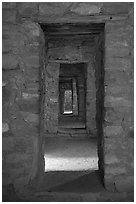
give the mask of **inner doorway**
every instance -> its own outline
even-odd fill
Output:
[[[60,64],[59,85],[59,127],[64,128],[85,128],[86,122],[86,64],[84,63],[78,63],[74,64]]]
[[[102,114],[103,102],[103,62],[102,58],[103,54],[103,32],[104,24],[88,25],[90,30],[85,25],[80,27],[84,28],[84,34],[82,33],[83,29],[79,29],[80,25],[71,25],[67,24],[62,33],[62,25],[53,25],[52,29],[49,25],[43,26],[45,33],[47,44],[47,73],[50,83],[49,85],[50,89],[46,91],[51,91],[51,101],[48,97],[48,104],[45,102],[48,109],[48,118],[44,117],[44,120],[51,119],[50,122],[51,127],[48,131],[44,125],[44,131],[43,142],[44,140],[43,150],[45,165],[44,173],[53,172],[60,172],[68,171],[79,172],[94,171],[100,169],[99,166],[102,162],[102,157],[98,156],[101,149],[102,134],[101,133]],[[71,31],[74,27],[75,32],[72,35]],[[53,89],[53,82],[55,84],[56,90]],[[76,123],[72,123],[75,119]],[[55,124],[55,128],[51,124]],[[53,117],[53,123],[51,122]],[[51,112],[51,117],[50,116],[50,110]]]

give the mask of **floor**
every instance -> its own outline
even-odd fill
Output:
[[[134,193],[132,192],[127,193],[123,192],[110,192],[106,191],[106,190],[102,184],[101,179],[100,181],[99,171],[74,172],[74,171],[70,172],[66,171],[61,172],[61,171],[56,172],[51,171],[53,172],[46,172],[42,180],[42,182],[39,186],[35,185],[35,187],[28,187],[22,191],[18,194],[15,190],[13,186],[9,186],[9,188],[4,190],[3,188],[3,197],[2,195],[3,202],[133,202],[134,200]],[[55,182],[56,186],[51,185],[49,186],[50,182]],[[56,183],[59,181],[63,181],[63,184]],[[67,182],[65,178],[69,178],[69,182],[67,179]]]
[[[3,189],[3,202],[134,202],[134,196],[133,192],[128,193],[110,192],[106,191],[103,184],[100,178],[100,172],[96,169],[98,169],[98,162],[96,140],[94,139],[75,139],[53,138],[51,139],[46,139],[45,153],[46,171],[40,182],[31,186],[31,185],[19,193],[16,192],[13,186],[9,186],[9,188]]]
[[[54,171],[79,171],[98,170],[98,165],[97,146],[96,139],[91,139],[87,138],[83,139],[76,139],[56,138],[51,138],[50,140],[48,137],[45,141],[44,150],[45,168],[45,172]]]
[[[73,193],[79,192],[83,193],[92,192],[98,192],[103,190],[104,189],[102,184],[100,180],[99,172],[98,170],[96,171],[58,171],[46,172],[40,186],[37,190],[41,192],[41,191],[54,192],[69,192]]]

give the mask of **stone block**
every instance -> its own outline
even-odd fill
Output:
[[[120,97],[106,96],[105,99],[104,106],[107,107],[124,107],[128,108],[133,107],[133,101],[125,99],[124,97]]]
[[[25,121],[21,119],[20,120],[16,119],[12,121],[11,124],[11,130],[13,135],[19,137],[28,137],[32,136],[34,137],[38,137],[39,133],[39,129],[37,127],[33,126],[32,125],[32,124]],[[35,126],[35,123],[34,124]]]
[[[14,49],[14,45],[12,44],[14,44],[12,40],[7,39],[3,39],[2,42],[2,50],[3,54],[5,52],[10,52]]]
[[[107,42],[107,46],[105,50],[105,55],[107,58],[110,57],[128,57],[130,52],[129,48],[127,47],[110,47],[111,43],[111,42],[112,41]],[[121,41],[117,42],[119,43],[114,44],[114,46],[119,46],[117,45],[121,44]],[[127,45],[127,42],[124,42],[124,45]]]
[[[115,14],[113,15],[120,14],[128,14],[128,2],[104,2],[103,5],[102,10],[102,14]]]
[[[123,176],[117,176],[115,179],[115,185],[118,192],[130,192],[134,191],[134,176],[129,176],[125,175]]]
[[[6,86],[8,82],[6,81],[2,81],[2,87],[5,87]]]
[[[105,137],[116,137],[114,136],[121,137],[119,136],[124,133],[123,132],[122,126],[108,126],[104,128],[104,133]]]
[[[18,178],[17,177],[14,181],[14,186],[16,190],[17,191],[21,193],[23,193],[24,187],[26,185],[29,183],[29,178],[30,180],[29,175],[25,175],[23,176],[22,176]]]
[[[39,124],[39,114],[35,114],[28,112],[21,112],[22,115],[24,119],[28,124],[32,124],[37,125]]]
[[[124,112],[123,111],[119,111],[115,109],[112,107],[106,107],[105,112],[105,119],[104,117],[105,122],[106,122],[112,125],[112,124],[117,125],[121,124],[122,123],[122,119],[124,116]],[[125,112],[125,107],[124,110]]]
[[[31,161],[31,158],[32,156],[28,154],[22,153],[11,153],[7,155],[6,158],[6,162],[7,164],[14,163],[21,163],[25,161]]]
[[[25,77],[26,75],[25,79],[29,82],[28,83],[32,82],[36,82],[34,83],[39,82],[39,77],[40,79],[39,73],[39,69],[35,69],[32,67],[25,67]]]
[[[40,35],[40,31],[41,29],[38,23],[35,23],[31,21],[25,21],[21,26],[24,30],[25,28],[25,31],[28,35],[29,40],[32,39],[32,40],[35,39],[36,40]]]
[[[2,29],[2,35],[3,39],[8,40],[12,38],[13,36],[13,38],[16,37],[18,29],[18,27],[14,24],[8,24],[8,27],[7,24],[3,24]]]
[[[104,163],[106,164],[110,164],[108,165],[112,164],[116,164],[120,162],[121,161],[117,158],[118,157],[107,152],[104,156]]]
[[[24,16],[30,16],[30,17],[34,16],[38,14],[38,2],[19,2],[18,4],[17,2],[17,7],[19,15]]]
[[[16,7],[16,2],[2,2],[2,8],[9,9],[11,9]]]
[[[16,23],[16,11],[12,9],[12,10],[3,9],[2,14],[2,22],[5,23]]]
[[[2,132],[4,133],[9,131],[9,127],[8,123],[2,123]]]
[[[133,138],[134,138],[134,131],[133,127],[130,127],[128,132],[127,135],[128,137]]]
[[[14,137],[5,137],[7,138],[3,138],[2,141],[2,150],[3,152],[7,152],[14,151],[14,147],[15,143]]]
[[[25,45],[24,46],[23,48],[22,46],[24,55],[26,55],[27,52],[29,56],[30,55],[39,55],[39,50],[41,49],[39,45],[39,42],[34,42],[36,41],[32,39],[30,43],[29,41],[29,44]],[[30,36],[29,37],[30,39]]]
[[[121,55],[120,58],[123,55],[125,55],[127,51],[128,48],[129,50],[129,42],[127,34],[127,33],[124,29],[124,31],[110,33],[106,33],[105,41],[105,45],[106,49],[109,49],[110,53],[108,53],[110,57],[111,56],[113,55],[113,54],[117,56],[117,54]],[[114,50],[117,49],[117,53],[114,54]],[[109,52],[107,50],[105,51]]]
[[[104,174],[111,174],[115,176],[115,175],[126,174],[127,173],[127,169],[125,167],[119,166],[114,167],[106,165],[105,168],[104,172],[106,173]]]
[[[72,13],[73,12],[79,15],[84,15],[88,16],[86,15],[91,15],[100,14],[102,6],[102,3],[90,3],[84,2],[86,3],[80,2],[82,3],[77,2],[79,3],[74,3],[70,9]]]
[[[12,183],[12,179],[10,177],[8,173],[2,173],[2,189],[4,185],[5,186],[6,186]]]
[[[17,64],[19,64],[16,56],[11,54],[4,54],[2,57],[2,67],[5,71],[6,68],[6,70],[15,69],[19,69],[19,65]]]
[[[118,70],[127,71],[131,70],[131,61],[130,57],[124,58],[120,58],[108,57],[110,58],[106,58],[105,66],[105,70]]]
[[[121,162],[125,164],[125,166],[128,162],[128,166],[130,161],[133,161],[133,156],[134,156],[133,152],[134,146],[134,142],[132,138],[126,137],[122,137],[108,138],[104,137],[104,149],[105,155],[109,153],[115,156],[117,156],[117,157],[120,161]]]
[[[9,169],[8,171],[9,175],[12,180],[19,177],[24,175],[25,174],[25,170],[24,167],[19,167],[21,168],[13,169]]]
[[[49,2],[51,3],[47,2],[49,3],[45,2],[47,3],[43,2],[45,3],[40,3],[39,8],[39,15],[44,16],[60,16],[61,14],[61,17],[71,4],[71,2]]]
[[[29,138],[28,136],[25,136],[24,138],[22,137],[21,137],[17,138],[19,137],[14,137],[15,142],[14,143],[14,150],[19,153],[21,152],[24,153],[33,153],[33,143],[32,142],[33,138],[30,134]]]
[[[33,56],[31,55],[29,56],[22,56],[22,59],[26,66],[34,68],[39,68],[40,64],[39,60],[39,56],[37,55]]]
[[[29,93],[23,92],[22,94],[22,98],[26,100],[31,100],[35,99],[35,100],[39,99],[39,94],[37,93]]]
[[[7,104],[12,101],[9,99],[11,98],[12,92],[12,88],[9,86],[4,86],[6,87],[2,87],[2,101],[3,105],[7,106],[5,105]]]
[[[4,122],[8,121],[7,122],[9,121],[9,111],[8,113],[9,109],[9,105],[8,102],[4,103],[3,104],[3,99],[2,101],[3,105],[2,110],[2,121]]]
[[[26,112],[35,113],[39,113],[40,109],[40,104],[39,100],[36,100],[32,98],[33,99],[27,100],[21,100],[21,102],[19,102],[19,107],[21,111]]]
[[[29,93],[39,93],[40,89],[40,85],[39,82],[34,82],[36,83],[31,82],[27,84],[27,89]]]
[[[132,86],[130,88],[130,84],[133,83],[132,77],[130,72],[126,72],[117,70],[107,70],[105,74],[105,81],[104,83],[108,85],[109,83],[111,87],[112,84],[114,89],[114,85],[121,85],[118,87],[120,88],[118,89],[123,88],[123,86],[130,90],[130,89]],[[125,92],[124,95],[126,95]],[[122,91],[124,92],[123,89]]]
[[[116,191],[114,181],[114,177],[111,175],[104,175],[104,185],[107,191],[114,192]]]
[[[132,86],[127,82],[129,81],[125,81],[124,79],[124,82],[122,77],[120,81],[118,77],[118,83],[115,84],[113,79],[112,82],[112,84],[108,78],[107,73],[105,73],[105,85],[106,83],[105,90],[105,94],[107,95],[111,95],[117,97],[121,97],[125,96],[126,97],[130,95],[128,94],[130,94],[132,90]],[[112,71],[111,73],[111,78],[112,76]],[[128,75],[130,76],[129,73]]]
[[[131,28],[127,21],[125,20],[121,20],[123,21],[114,21],[116,22],[110,21],[105,24],[105,28],[106,34],[106,36],[108,32],[109,33],[114,36],[114,35],[118,35],[120,34],[121,36],[121,33],[124,37],[125,35],[128,36],[125,34],[129,32]]]

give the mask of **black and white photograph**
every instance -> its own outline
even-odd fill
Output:
[[[119,2],[73,1],[27,1],[21,2],[1,1],[2,15],[2,137],[2,202],[134,202],[134,2],[123,1]]]

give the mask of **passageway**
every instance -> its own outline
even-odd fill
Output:
[[[47,190],[47,191],[56,186],[65,184],[79,179],[76,183],[74,191],[78,191],[77,185],[82,183],[82,176],[85,183],[89,179],[91,173],[91,180],[89,180],[88,186],[93,185],[92,178],[97,181],[97,172],[99,172],[102,161],[99,154],[101,150],[100,144],[102,140],[101,124],[102,122],[103,94],[103,62],[102,64],[103,36],[104,24],[94,24],[88,25],[68,24],[64,25],[58,24],[53,25],[46,24],[42,24],[41,27],[43,29],[45,36],[44,58],[45,62],[45,68],[42,72],[44,79],[41,84],[43,89],[42,99],[41,101],[42,113],[44,119],[41,123],[42,158],[44,157],[44,171],[41,181],[41,189]],[[101,181],[99,180],[99,184],[101,187]],[[86,191],[86,187],[81,190]],[[64,34],[62,31],[62,27],[65,32]],[[73,34],[73,28],[75,31]],[[73,185],[71,182],[69,185]]]

